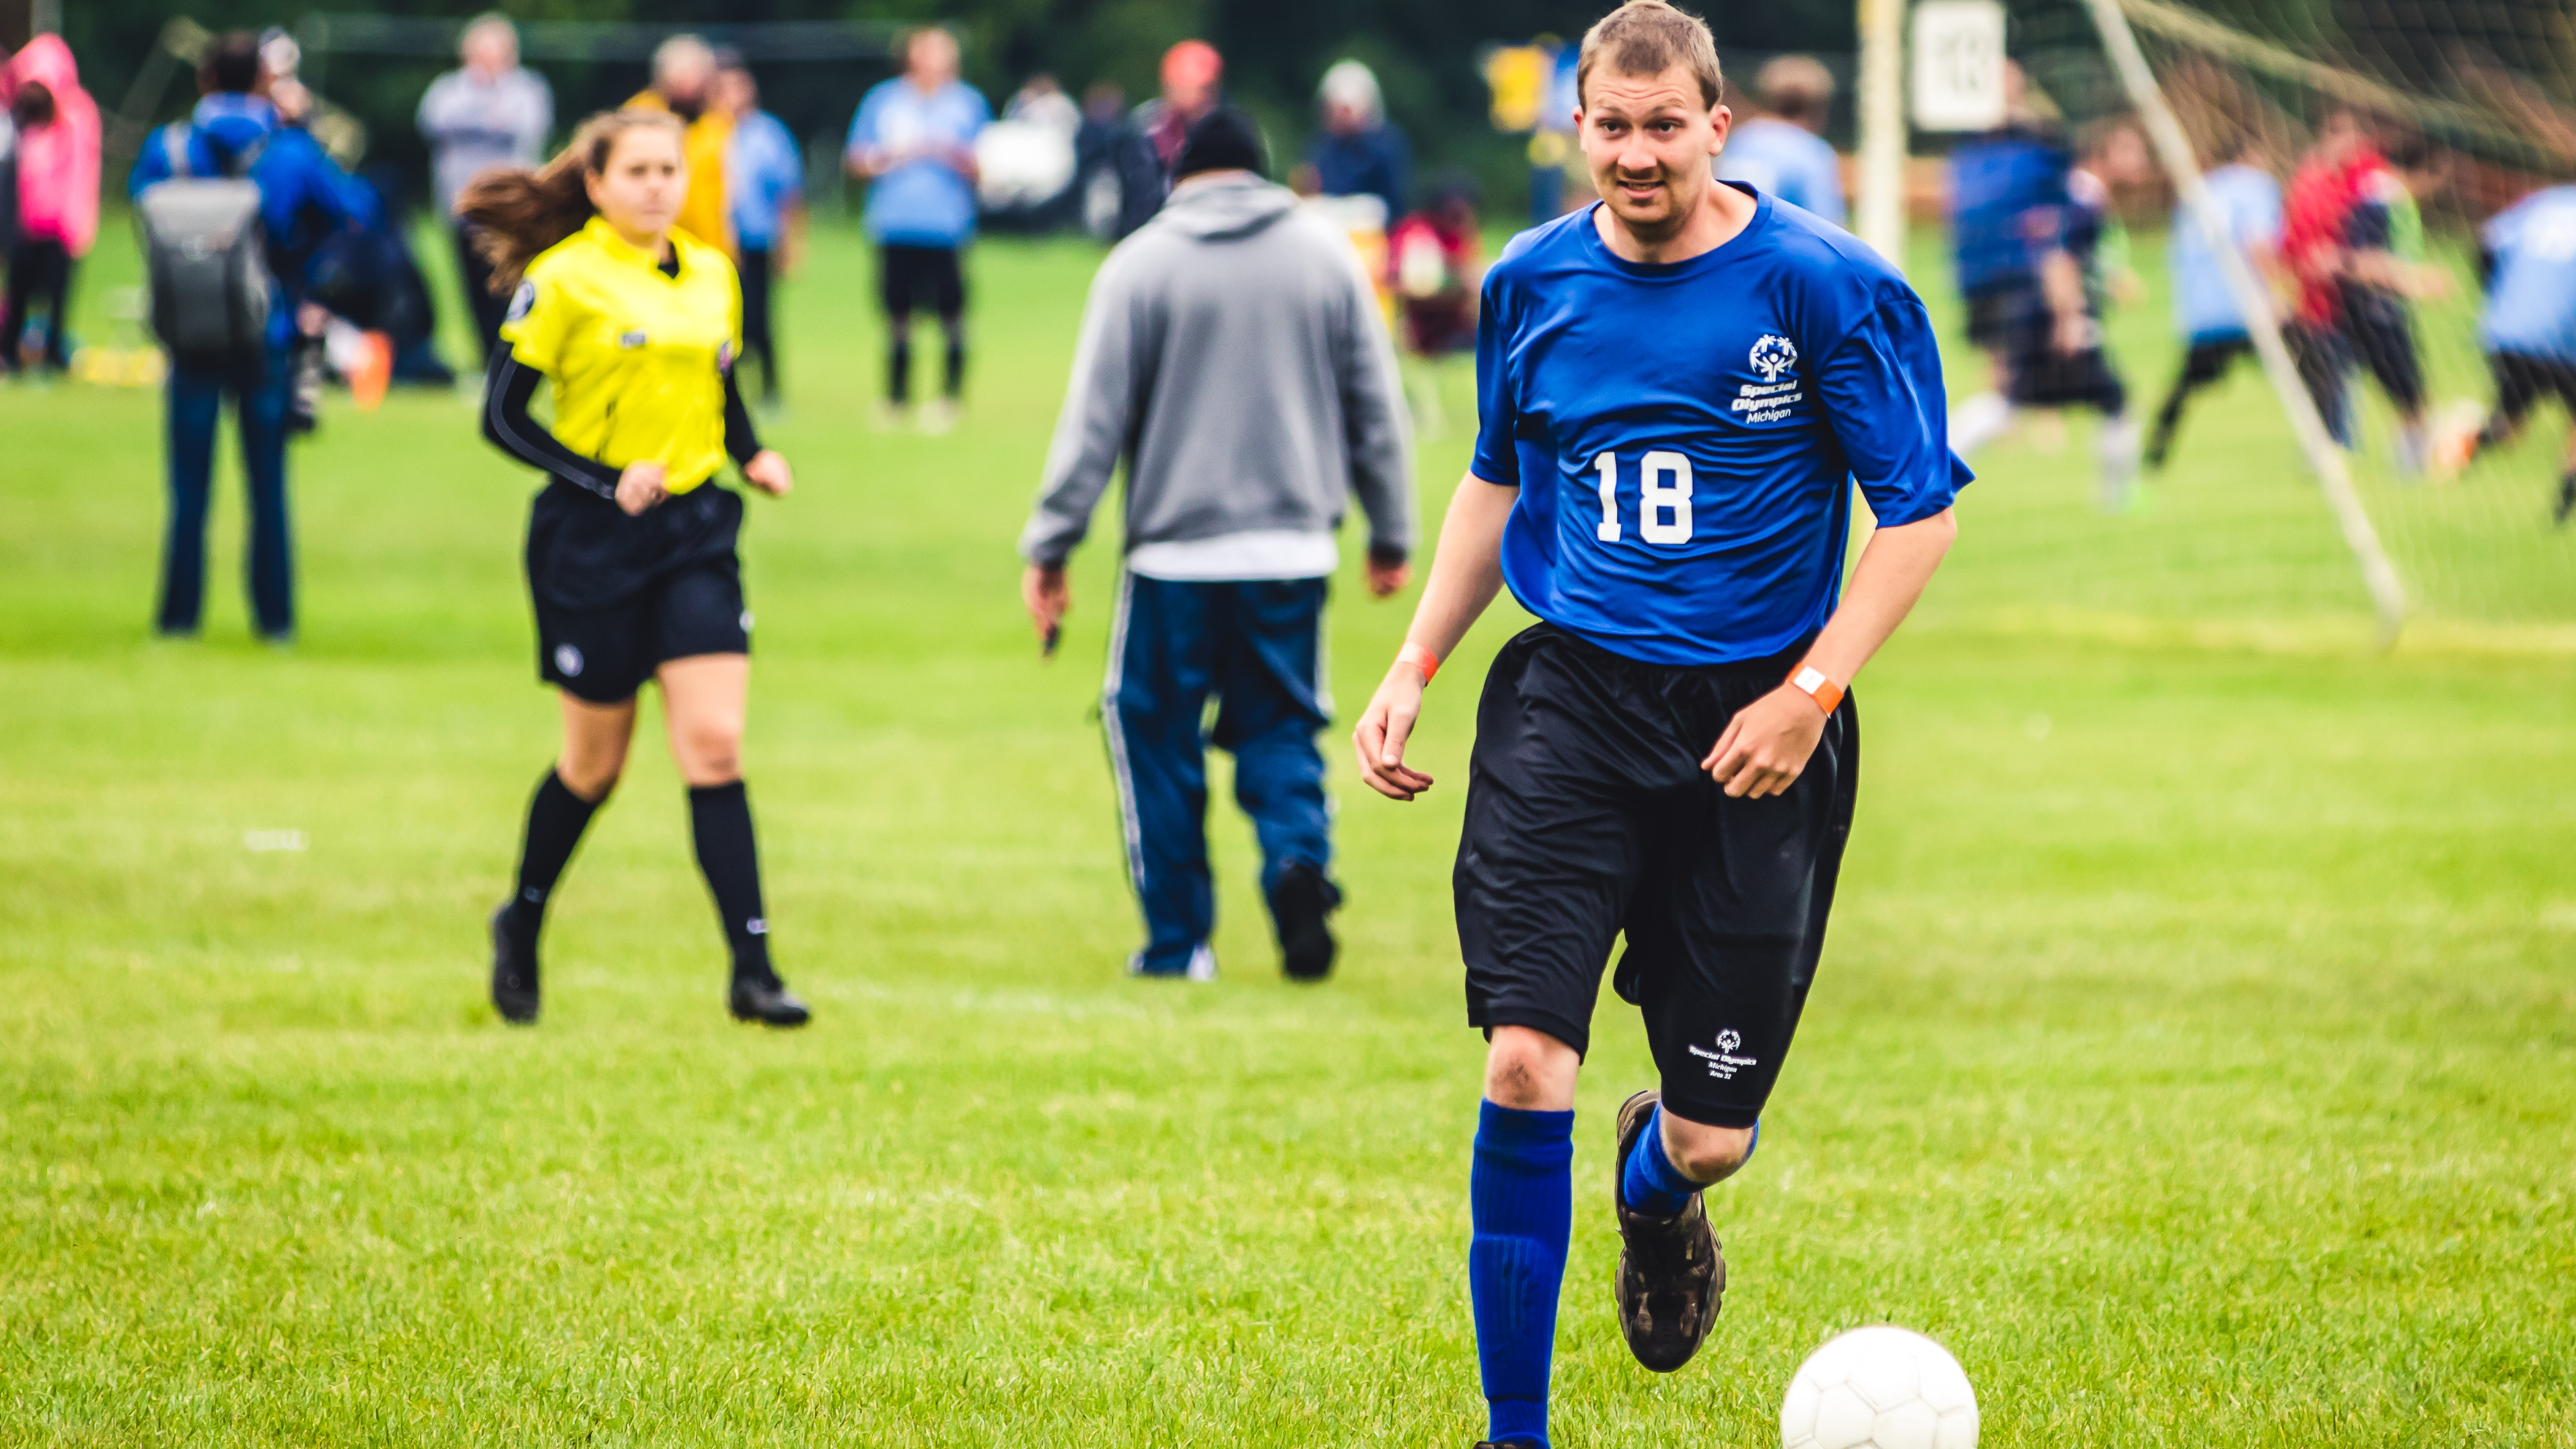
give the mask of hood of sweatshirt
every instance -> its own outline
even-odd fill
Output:
[[[1216,241],[1235,240],[1259,233],[1296,211],[1297,196],[1286,188],[1252,176],[1185,183],[1173,190],[1154,222],[1201,240]]]
[[[5,83],[0,83],[0,92],[13,92],[17,86],[31,81],[41,83],[57,97],[58,102],[80,90],[77,67],[71,50],[58,36],[47,34],[35,37],[7,63]]]

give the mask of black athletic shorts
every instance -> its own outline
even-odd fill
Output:
[[[960,254],[956,248],[887,243],[878,247],[880,299],[885,315],[900,318],[922,310],[932,311],[944,321],[960,318],[965,310],[966,298]]]
[[[1532,1027],[1586,1053],[1593,1007],[1615,937],[1627,936],[1613,986],[1641,1010],[1668,1109],[1690,1122],[1743,1128],[1757,1121],[1789,1047],[1814,973],[1853,812],[1858,773],[1858,715],[1848,697],[1830,718],[1808,768],[1782,796],[1731,800],[1698,765],[1736,711],[1782,684],[1804,650],[1739,665],[1695,668],[1639,664],[1544,623],[1520,634],[1497,657],[1482,694],[1454,889],[1470,1025]]]
[[[2254,355],[2256,348],[2251,338],[2238,333],[2196,337],[2188,346],[2179,385],[2185,388],[2195,388],[2213,384],[2220,380],[2234,361],[2241,357]]]
[[[2056,344],[2056,314],[2036,288],[1997,295],[2008,376],[2007,397],[2016,405],[2034,407],[2092,406],[2106,416],[2119,416],[2126,408],[2125,386],[2099,342],[2071,354],[2059,351]]]
[[[2426,385],[2405,304],[2365,288],[2345,287],[2345,313],[2342,330],[2353,356],[2371,373],[2391,401],[2403,413],[2420,411],[2426,399]]]
[[[2496,412],[2509,422],[2519,423],[2538,399],[2553,392],[2569,410],[2571,417],[2576,417],[2576,366],[2519,353],[2499,351],[2488,357],[2497,385]]]
[[[741,496],[711,481],[631,518],[607,500],[560,479],[540,494],[532,510],[526,564],[538,630],[540,678],[594,704],[626,701],[668,660],[704,655],[748,653],[752,617],[745,604],[736,547],[742,513]]]
[[[1973,292],[1966,296],[1967,334],[1970,341],[1980,347],[2003,348],[2010,334],[2009,324],[2013,316],[2039,300],[2037,292],[2029,286],[2009,285]]]

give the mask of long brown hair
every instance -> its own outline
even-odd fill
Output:
[[[681,121],[667,110],[632,107],[594,115],[583,123],[568,146],[540,169],[514,167],[485,172],[467,184],[458,197],[456,215],[477,228],[476,243],[494,269],[491,288],[496,295],[514,290],[532,259],[580,231],[596,212],[587,194],[586,179],[604,172],[616,142],[629,131],[647,127],[665,129],[678,141],[685,135]]]

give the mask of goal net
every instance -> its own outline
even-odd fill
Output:
[[[2408,631],[2576,644],[2576,495],[2562,498],[2576,385],[2576,194],[2549,191],[2576,179],[2576,59],[2553,7],[2437,5],[2381,0],[2007,0],[2006,50],[2017,68],[2016,126],[2072,150],[2108,221],[2079,251],[2104,361],[2125,394],[2124,424],[2109,423],[2099,382],[2037,393],[2072,406],[2019,406],[1972,460],[1982,477],[1961,548],[1981,563],[1946,582],[1936,608],[2268,630],[2345,631],[2366,625],[2401,594]],[[1944,212],[1974,203],[1972,167],[1995,165],[1994,137],[1914,132],[1912,271],[1954,338],[1980,322],[2001,377],[2082,371],[2043,360],[2001,343],[1974,304],[1980,259],[1964,211],[1956,238]],[[2208,182],[2208,220],[2235,237],[2248,280],[2232,291],[2186,186],[2194,170]],[[2278,321],[2272,368],[2242,307],[2251,295]],[[2126,444],[2147,456],[2133,489],[2105,480]],[[1954,404],[1983,389],[1982,359],[1953,366]],[[2159,110],[2179,131],[2157,147]]]

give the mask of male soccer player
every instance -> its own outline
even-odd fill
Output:
[[[958,79],[958,45],[949,31],[931,25],[912,32],[903,45],[904,73],[870,89],[853,119],[844,162],[851,176],[870,182],[864,225],[878,247],[880,299],[888,327],[887,417],[898,422],[909,401],[911,315],[919,309],[935,312],[946,341],[941,396],[925,404],[918,418],[924,432],[944,433],[954,426],[965,373],[967,296],[960,255],[973,238],[977,219],[975,141],[991,118],[983,95]]]
[[[1709,29],[1661,0],[1631,0],[1595,25],[1582,43],[1577,134],[1602,202],[1518,238],[1487,276],[1479,328],[1480,436],[1405,645],[1358,725],[1355,745],[1366,782],[1398,801],[1433,787],[1403,756],[1428,680],[1503,584],[1544,621],[1503,647],[1479,707],[1455,893],[1470,1022],[1490,1038],[1471,1184],[1470,1278],[1491,1445],[1543,1446],[1555,1313],[1568,1243],[1572,1108],[1596,990],[1614,936],[1627,934],[1616,987],[1642,1010],[1662,1087],[1631,1096],[1618,1116],[1619,1323],[1641,1363],[1668,1372],[1693,1356],[1719,1306],[1724,1272],[1700,1192],[1744,1163],[1809,987],[1853,807],[1859,738],[1848,683],[1907,613],[1955,536],[1951,501],[1970,476],[1948,447],[1937,347],[1922,301],[1878,255],[1837,228],[1709,173],[1730,121]],[[1836,605],[1855,478],[1880,523]]]
[[[1754,90],[1761,112],[1732,126],[1725,151],[1716,161],[1716,174],[1722,179],[1743,181],[1839,225],[1845,222],[1847,214],[1838,156],[1822,134],[1830,120],[1834,83],[1831,73],[1810,55],[1784,55],[1767,62],[1756,75]]]
[[[2163,467],[2190,393],[2219,381],[2237,358],[2254,354],[2248,322],[2226,282],[2218,250],[2211,245],[2198,218],[2187,205],[2176,208],[2168,253],[2177,329],[2186,339],[2185,361],[2158,412],[2144,456],[2149,468]],[[2275,253],[2282,224],[2282,192],[2279,182],[2258,163],[2258,138],[2251,130],[2237,134],[2227,145],[2224,164],[2206,174],[2203,180],[2235,246],[2260,278],[2278,273]]]
[[[2540,189],[2490,220],[2481,232],[2481,270],[2489,290],[2478,334],[2496,380],[2497,400],[2491,413],[2475,408],[2442,446],[2439,462],[2443,473],[2457,472],[2485,448],[2506,443],[2518,433],[2532,405],[2554,392],[2576,420],[2576,185]],[[2571,428],[2552,516],[2562,526],[2576,513],[2576,428]]]

